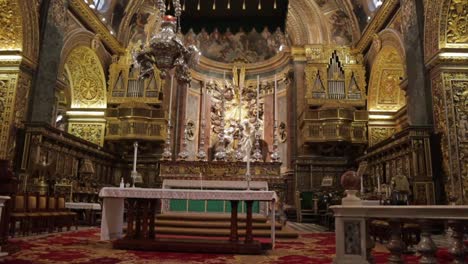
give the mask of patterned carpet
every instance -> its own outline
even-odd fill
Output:
[[[274,264],[302,264],[309,263],[320,264],[331,263],[334,256],[335,248],[334,233],[302,233],[299,239],[277,241],[276,249],[257,256],[239,255],[201,254],[160,252],[148,252],[113,250],[110,243],[99,241],[99,228],[81,230],[54,234],[38,237],[17,238],[10,241],[12,245],[22,249],[5,258],[2,263],[12,264],[51,263],[89,263],[112,264],[117,263],[128,264],[165,263],[169,264],[176,263],[198,263],[219,264],[224,263],[228,264],[239,263]],[[385,263],[388,255],[383,247],[378,247],[373,251],[377,263]],[[438,254],[439,263],[449,263],[446,250],[441,250]],[[406,263],[417,263],[417,256],[406,256]]]

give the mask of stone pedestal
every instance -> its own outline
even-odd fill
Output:
[[[6,201],[10,199],[10,197],[8,196],[0,196],[0,219],[2,219],[2,214],[4,206]],[[1,246],[0,248],[0,257],[2,257],[8,255],[8,253],[6,252],[1,252]]]

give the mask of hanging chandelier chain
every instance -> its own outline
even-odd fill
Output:
[[[161,15],[162,16],[164,16],[166,9],[166,5],[164,0],[157,0],[157,8],[158,8]]]

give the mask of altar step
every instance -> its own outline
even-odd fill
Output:
[[[201,213],[166,213],[157,216],[156,225],[156,234],[189,236],[212,237],[228,237],[230,234],[230,214],[223,214],[209,213],[205,214]],[[257,214],[253,216],[253,237],[270,237],[271,233],[270,224],[265,216]],[[275,224],[277,238],[298,238],[298,233],[278,223]],[[240,237],[245,236],[245,215],[239,214],[238,233]]]
[[[183,213],[171,212],[169,213],[165,213],[157,215],[157,220],[166,220],[187,221],[230,221],[230,214],[226,213]],[[258,214],[252,214],[252,223],[266,223],[267,219],[264,215]],[[238,220],[241,222],[245,222],[246,216],[245,214],[238,214]]]

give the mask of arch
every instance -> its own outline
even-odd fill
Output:
[[[404,47],[403,36],[396,30],[389,28],[383,30],[376,35],[375,35],[367,56],[368,60],[367,59],[367,64],[370,68],[374,64],[376,57],[381,50],[383,46],[390,46],[396,49],[402,60],[404,62],[406,58],[406,52]],[[406,64],[405,67],[406,69]]]
[[[290,1],[290,6],[288,13],[286,24],[286,31],[288,32],[290,40],[293,45],[297,45],[326,43],[330,43],[330,31],[326,22],[328,19],[324,17],[319,8],[314,1],[299,1]]]
[[[71,91],[71,108],[85,109],[106,108],[107,106],[106,84],[103,67],[96,53],[88,47],[84,46],[78,46],[70,52],[65,64],[65,71],[69,79]]]
[[[395,46],[388,44],[382,46],[382,48],[378,53],[373,63],[373,66],[371,70],[368,94],[368,110],[375,112],[383,111],[388,112],[395,112],[397,111],[406,104],[405,95],[404,91],[400,87],[401,80],[405,78],[406,72],[402,55]]]
[[[19,0],[20,4],[20,11],[19,16],[22,21],[23,32],[22,30],[23,42],[23,56],[35,63],[37,63],[39,56],[39,30],[38,5],[32,5],[30,0]]]
[[[87,30],[81,28],[77,28],[67,33],[64,38],[64,44],[61,53],[61,61],[59,66],[58,73],[59,78],[63,78],[62,77],[64,73],[65,64],[69,56],[74,49],[80,46],[90,47],[93,41],[99,41],[99,36]],[[104,69],[104,73],[106,73],[111,61],[111,56],[106,50],[103,45],[98,45],[95,50],[93,50],[96,54],[100,62]]]
[[[5,1],[0,1],[0,20],[3,22],[0,26],[0,50],[13,53],[18,52],[30,62],[37,63],[39,50],[39,32],[37,8],[35,6],[31,7],[30,1],[26,0],[7,0]]]

